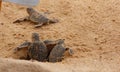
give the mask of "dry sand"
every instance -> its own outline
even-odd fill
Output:
[[[40,37],[42,40],[49,39],[56,39],[63,38],[65,39],[66,47],[71,47],[69,48],[73,49],[75,54],[71,57],[66,57],[62,62],[56,63],[43,63],[37,62],[23,61],[7,59],[8,60],[0,59],[0,65],[0,72],[13,72],[18,68],[22,69],[22,72],[28,72],[26,71],[33,72],[37,72],[41,70],[44,72],[48,72],[43,69],[48,70],[54,72],[119,72],[120,70],[120,0],[41,0],[40,4],[38,6],[34,7],[37,11],[42,12],[50,12],[49,17],[52,18],[56,18],[60,20],[60,22],[55,24],[47,25],[40,28],[34,29],[34,24],[29,22],[24,22],[16,24],[11,23],[17,19],[26,16],[27,14],[25,10],[26,8],[14,4],[8,3],[3,3],[2,10],[0,13],[0,57],[3,58],[8,58],[17,59],[18,55],[13,54],[13,49],[25,40],[31,40],[31,33],[36,32],[40,33]],[[8,68],[12,68],[11,70],[5,71],[5,69],[10,69]],[[11,63],[14,64],[13,68],[11,67]],[[32,69],[31,71],[31,66],[33,66]],[[39,70],[38,67],[40,67],[41,68]],[[42,69],[41,66],[42,66],[44,67]],[[8,64],[5,66],[3,65]],[[23,68],[26,67],[27,65],[27,68]]]

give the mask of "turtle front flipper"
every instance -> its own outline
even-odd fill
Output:
[[[44,23],[40,23],[36,25],[35,24],[35,28],[41,27],[43,24]]]
[[[26,17],[22,18],[21,18],[14,21],[13,23],[19,23],[24,21],[28,21],[29,20],[29,16]]]
[[[56,40],[45,40],[43,41],[47,47],[48,48],[55,48],[53,47],[57,44]]]
[[[31,44],[31,42],[25,41],[25,42],[21,44],[17,47],[14,49],[14,53],[15,53],[20,50],[26,48],[28,48]]]
[[[44,42],[47,48],[49,53],[50,53],[50,52],[54,47],[57,43],[55,42],[57,41],[49,40],[45,40],[42,42]]]
[[[49,19],[48,23],[58,23],[60,21],[57,19]]]

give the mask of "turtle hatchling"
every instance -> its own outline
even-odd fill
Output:
[[[29,16],[25,17],[26,18],[21,18],[13,22],[14,23],[18,23],[24,21],[30,21],[35,23],[35,25],[36,23],[35,28],[40,27],[43,25],[53,23],[57,23],[59,21],[56,19],[50,19],[48,18],[43,14],[36,11],[32,8],[27,8],[27,10],[26,10]]]
[[[18,51],[23,49],[26,48],[27,48],[28,51],[27,52],[28,57],[25,58],[31,58],[29,59],[35,60],[42,61],[40,62],[46,61],[48,54],[47,48],[45,44],[41,39],[40,41],[39,34],[37,33],[32,33],[32,42],[29,42],[27,41],[23,43],[16,48],[15,49],[16,52],[18,52]]]
[[[44,44],[42,40],[40,40],[39,35],[38,33],[33,33],[32,36],[32,43],[28,49],[28,54],[31,59],[34,59],[40,61],[46,61],[47,56],[48,54],[46,45]]]
[[[64,45],[64,39],[60,39],[59,41],[58,39],[58,43],[56,45],[51,51],[49,55],[49,62],[58,62],[62,61],[63,58],[64,60],[64,53],[69,50],[72,50],[68,48],[65,48]],[[73,51],[69,51],[69,54],[73,54],[71,52]]]
[[[63,40],[65,39],[59,39],[57,40],[45,40],[43,41],[45,44],[47,48],[48,52],[48,58],[49,56],[49,55],[54,47]]]

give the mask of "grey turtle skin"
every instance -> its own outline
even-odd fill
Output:
[[[44,60],[45,62],[48,54],[46,45],[39,39],[39,34],[35,33],[33,33],[32,36],[32,43],[28,49],[28,54],[31,59],[41,61],[43,62]]]
[[[40,27],[45,24],[56,23],[59,21],[56,19],[51,19],[47,18],[44,14],[39,13],[32,8],[27,8],[27,12],[29,16],[28,16],[24,18],[19,19],[13,22],[14,23],[18,23],[24,21],[30,21],[36,23],[35,28]]]
[[[62,61],[64,54],[66,50],[67,49],[63,46],[64,42],[64,38],[62,41],[62,38],[60,42],[59,40],[59,43],[54,47],[50,53],[49,58],[49,62],[58,62]]]

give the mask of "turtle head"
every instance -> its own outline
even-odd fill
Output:
[[[37,33],[32,33],[32,40],[33,42],[38,41],[39,41],[39,34]]]
[[[65,39],[59,39],[57,40],[56,40],[58,44],[64,44]]]
[[[30,15],[36,11],[34,9],[29,7],[28,9],[27,7],[27,13]]]

